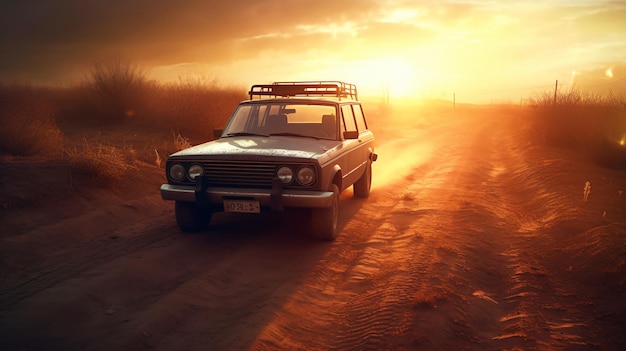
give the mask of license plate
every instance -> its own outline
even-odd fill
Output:
[[[225,212],[251,213],[260,213],[260,206],[258,201],[250,200],[224,200],[224,206]]]

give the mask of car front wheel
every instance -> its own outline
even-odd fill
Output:
[[[317,208],[312,210],[311,234],[316,238],[321,240],[330,241],[334,240],[338,234],[338,221],[339,215],[340,193],[337,185],[333,184],[330,190],[333,192],[332,203],[329,208]]]
[[[211,208],[202,208],[194,203],[175,201],[175,214],[177,223],[180,229],[186,232],[196,231],[208,228],[212,214]]]

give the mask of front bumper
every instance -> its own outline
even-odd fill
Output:
[[[186,202],[201,202],[205,204],[222,205],[224,199],[253,199],[259,201],[260,206],[265,207],[269,207],[275,210],[280,210],[285,207],[316,208],[329,208],[332,204],[333,192],[290,190],[282,190],[278,191],[270,189],[236,188],[205,187],[189,185],[180,185],[162,184],[160,189],[163,200],[170,200]]]

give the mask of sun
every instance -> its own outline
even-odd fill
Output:
[[[350,75],[350,80],[354,81],[360,92],[366,95],[373,96],[386,97],[391,99],[398,98],[410,98],[418,96],[418,82],[416,78],[416,67],[404,59],[397,58],[393,58],[370,59],[357,62],[353,62],[349,65]]]

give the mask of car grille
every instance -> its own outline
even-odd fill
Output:
[[[272,184],[272,180],[275,175],[276,165],[264,163],[227,161],[211,161],[207,162],[203,162],[204,173],[208,178],[208,183],[213,186],[227,186],[244,187],[248,186],[261,187],[266,187],[271,188]]]

